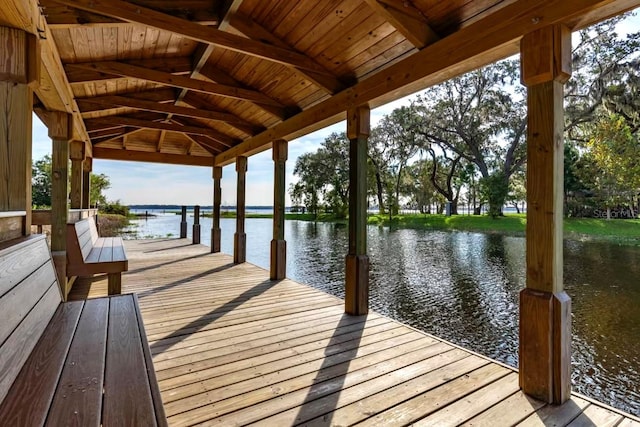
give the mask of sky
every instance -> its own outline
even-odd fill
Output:
[[[92,172],[109,176],[112,187],[105,191],[108,201],[119,201],[123,204],[209,205],[213,203],[213,192],[212,169],[208,167],[182,166],[94,159]],[[273,162],[271,158],[271,149],[248,158],[246,202],[248,206],[271,206],[273,202]],[[296,180],[293,174],[296,159],[302,154],[316,151],[327,136],[333,132],[341,132],[346,130],[346,122],[342,121],[333,125],[289,142],[286,183],[287,190]],[[47,134],[47,129],[34,114],[33,127],[33,160],[38,160],[47,154],[51,154],[51,141]],[[235,164],[223,167],[222,190],[222,204],[232,206],[236,204],[236,179]],[[403,105],[408,105],[414,95],[394,101],[371,111],[371,126],[375,127],[384,115]],[[623,34],[640,31],[640,16],[636,10],[636,15],[623,21],[618,27],[618,33]],[[285,204],[291,204],[288,192]]]

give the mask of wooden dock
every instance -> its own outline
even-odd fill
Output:
[[[196,425],[354,425],[382,426],[415,424],[430,425],[616,426],[621,427],[640,426],[640,420],[578,395],[562,406],[550,406],[527,397],[519,391],[518,376],[514,370],[375,313],[358,317],[344,315],[344,301],[292,280],[270,281],[268,272],[251,264],[234,265],[230,255],[208,253],[210,248],[182,239],[126,241],[129,270],[123,277],[123,292],[137,292],[169,424],[177,426]],[[72,290],[71,300],[106,295],[107,277],[97,276],[92,279],[79,279]]]

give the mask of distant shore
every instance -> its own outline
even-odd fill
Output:
[[[444,215],[434,214],[406,214],[396,215],[390,221],[388,215],[370,214],[368,218],[368,224],[403,229],[450,230],[501,234],[516,236],[525,236],[526,228],[526,216],[522,214],[510,214],[494,219],[485,215],[478,216],[458,215],[448,217]],[[614,219],[610,220],[590,218],[565,218],[564,223],[564,239],[584,241],[598,241],[628,245],[640,246],[640,219]],[[338,219],[331,214],[285,213],[285,219],[290,220],[347,223],[347,219]],[[265,214],[247,213],[245,218],[273,218],[273,214]],[[222,211],[221,218],[235,218],[235,211]],[[202,216],[212,217],[210,212]]]

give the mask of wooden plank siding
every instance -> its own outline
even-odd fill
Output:
[[[136,292],[169,424],[176,426],[195,425],[290,425],[299,423],[311,426],[338,425],[490,425],[616,425],[639,426],[640,420],[578,395],[562,406],[550,406],[526,396],[519,390],[517,374],[515,370],[407,326],[374,312],[364,316],[345,316],[343,301],[311,287],[288,280],[269,281],[269,272],[248,263],[234,265],[232,256],[211,252],[209,248],[183,239],[125,241],[131,269],[123,276],[123,292]],[[70,295],[71,299],[106,295],[106,279],[96,277],[91,279],[79,279]]]

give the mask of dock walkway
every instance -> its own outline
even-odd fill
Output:
[[[250,264],[234,265],[230,255],[208,253],[210,248],[182,239],[126,241],[130,269],[123,277],[123,292],[137,292],[169,424],[175,426],[202,425],[339,425],[386,426],[409,424],[443,426],[449,425],[598,426],[640,427],[640,420],[576,395],[563,406],[550,406],[527,397],[519,391],[518,376],[514,370],[443,341],[376,313],[358,317],[343,314],[343,301],[311,287],[290,280],[270,281],[268,271]],[[72,290],[71,300],[106,295],[107,277],[97,276],[92,279],[79,279]]]

